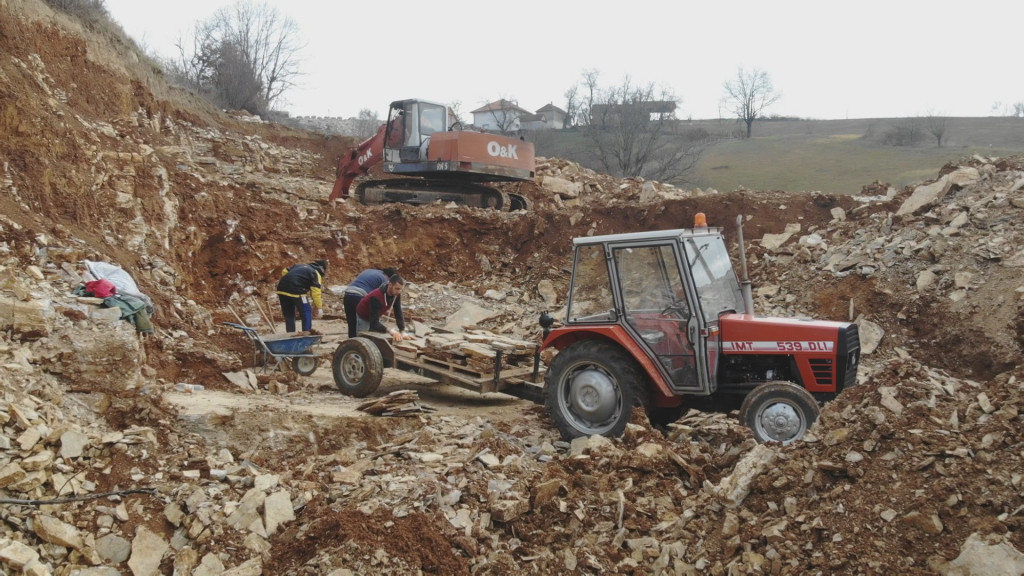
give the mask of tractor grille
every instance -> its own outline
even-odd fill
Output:
[[[837,365],[840,375],[840,380],[837,392],[847,387],[851,387],[857,384],[857,372],[860,360],[859,330],[857,325],[851,323],[840,329],[838,336]]]
[[[833,377],[833,359],[825,358],[823,359],[810,359],[809,362],[815,381],[818,386],[830,387],[834,384]]]

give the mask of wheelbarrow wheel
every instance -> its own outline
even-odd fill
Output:
[[[318,358],[314,357],[296,357],[292,359],[292,366],[294,371],[303,376],[308,376],[313,374],[316,370],[318,366]]]
[[[356,337],[345,340],[339,345],[334,354],[332,364],[333,377],[337,387],[343,394],[359,398],[370,395],[378,388],[383,376],[383,359],[380,351],[373,342],[365,338]]]

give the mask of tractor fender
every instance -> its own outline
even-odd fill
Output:
[[[678,397],[671,390],[651,359],[623,327],[616,325],[610,326],[570,326],[553,329],[547,336],[542,345],[542,350],[549,348],[560,350],[571,344],[581,340],[599,340],[608,342],[620,347],[635,359],[653,385],[651,391],[652,397],[661,396],[668,398]],[[655,405],[662,405],[656,401]]]

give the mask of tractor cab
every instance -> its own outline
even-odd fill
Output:
[[[666,393],[708,395],[716,390],[716,359],[719,353],[719,317],[723,312],[746,313],[744,299],[719,228],[694,228],[577,238],[574,242],[574,263],[568,303],[567,327],[608,327],[624,346],[640,348],[642,352],[638,357],[652,359],[648,366],[667,387]]]

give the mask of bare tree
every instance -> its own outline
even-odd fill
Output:
[[[299,43],[299,29],[294,20],[286,17],[282,18],[276,9],[265,3],[255,4],[248,0],[240,0],[230,7],[219,10],[214,17],[222,32],[224,39],[236,45],[248,63],[257,74],[263,88],[262,99],[271,107],[289,87],[294,86],[294,80],[298,74],[298,54],[304,46]]]
[[[302,47],[298,41],[298,26],[289,18],[282,18],[276,9],[265,4],[255,4],[248,0],[239,0],[235,5],[218,10],[210,19],[196,24],[190,38],[179,38],[177,59],[165,63],[169,76],[174,80],[213,99],[220,106],[239,107],[236,103],[245,102],[244,110],[260,115],[269,110],[293,84],[298,74],[298,54]],[[240,82],[244,75],[250,75],[258,86],[257,97],[253,98],[249,93],[254,87],[252,81]],[[234,94],[233,89],[241,89],[242,93]],[[227,81],[229,85],[216,84]]]
[[[727,109],[734,113],[738,119],[744,122],[746,126],[746,138],[751,138],[752,126],[753,122],[762,115],[763,111],[773,104],[781,97],[781,93],[777,93],[768,74],[755,68],[749,74],[740,67],[734,80],[724,82],[725,93],[724,102]]]
[[[578,117],[580,112],[579,91],[579,85],[577,84],[569,88],[564,94],[566,101],[566,114],[564,128],[572,128],[578,125],[579,121]]]
[[[212,85],[215,62],[219,49],[219,42],[215,27],[210,22],[196,22],[190,35],[180,35],[175,45],[178,52],[176,58],[164,60],[163,64],[165,71],[173,83],[202,94],[204,89]]]
[[[600,72],[595,69],[591,69],[582,73],[583,79],[582,87],[584,92],[581,103],[579,120],[581,125],[590,125],[592,120],[592,108],[598,98],[601,91],[599,80]]]
[[[914,146],[918,144],[925,138],[920,117],[908,117],[897,120],[883,135],[882,140],[883,144],[894,146]]]
[[[369,138],[375,134],[379,128],[381,124],[378,114],[369,108],[362,108],[358,114],[355,129],[356,133],[355,136],[362,140]]]
[[[668,88],[656,89],[653,84],[636,85],[627,77],[621,85],[602,90],[596,86],[596,75],[591,77],[594,99],[588,110],[589,122],[584,131],[596,163],[607,173],[621,177],[641,177],[663,181],[679,180],[694,167],[708,141],[703,138],[693,139],[676,134],[678,123],[675,115],[679,100]]]
[[[458,100],[454,100],[448,106],[449,116],[449,123],[448,130],[462,130],[462,128],[465,124],[462,117],[462,102]]]
[[[212,84],[215,88],[215,101],[225,108],[235,110],[246,110],[253,113],[263,112],[265,108],[265,102],[263,94],[263,87],[256,72],[236,44],[226,41],[221,43],[215,58],[213,67]]]
[[[992,107],[992,113],[996,116],[1024,117],[1024,101],[1013,103],[1004,103],[1001,101],[996,101]]]
[[[933,113],[926,117],[929,133],[936,138],[937,143],[937,147],[941,148],[943,143],[943,139],[947,130],[947,117]]]

